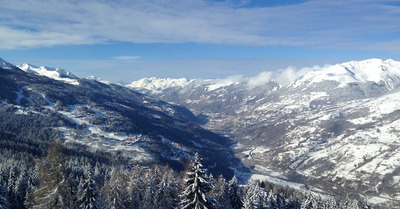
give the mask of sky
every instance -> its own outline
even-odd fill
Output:
[[[144,77],[199,78],[222,78],[234,75],[251,77],[266,71],[275,71],[291,66],[298,68],[317,65],[334,64],[354,60],[360,60],[372,58],[400,60],[400,0],[207,0],[48,0],[44,1],[32,0],[1,0],[0,5],[0,58],[15,64],[29,63],[38,66],[46,66],[64,68],[81,77],[94,76],[114,82],[130,82]]]

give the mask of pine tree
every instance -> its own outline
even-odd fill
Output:
[[[214,198],[216,202],[217,208],[225,208],[230,205],[230,202],[228,190],[229,188],[225,178],[221,175],[216,179],[215,178],[213,185],[212,184],[211,196],[214,197]]]
[[[146,187],[145,193],[143,199],[141,203],[141,208],[159,208],[158,202],[156,198],[156,193],[158,189],[157,188],[156,179],[150,177],[149,182]]]
[[[211,190],[209,179],[207,177],[205,172],[202,168],[202,163],[201,165],[199,154],[195,152],[194,160],[190,164],[189,170],[185,173],[186,175],[184,179],[183,191],[181,195],[181,203],[182,209],[206,209],[211,208],[211,204],[209,200],[206,195],[207,192]]]
[[[301,209],[308,209],[317,208],[318,203],[316,198],[315,197],[315,196],[310,193],[311,194],[307,194],[305,198],[303,198],[303,200],[301,204]]]
[[[64,201],[66,196],[65,191],[65,178],[63,174],[64,150],[60,142],[54,142],[49,149],[45,160],[39,166],[39,185],[38,189],[34,192],[35,200],[35,204],[33,208],[38,208],[42,209],[51,208],[64,208],[65,206]]]
[[[99,202],[99,193],[96,186],[96,182],[93,180],[91,175],[89,175],[89,176],[84,182],[79,185],[78,190],[78,197],[77,202],[78,208],[83,209],[100,209],[101,207],[100,203]]]
[[[36,188],[35,187],[32,183],[33,182],[28,182],[27,189],[25,194],[24,203],[23,203],[26,209],[27,208],[32,208],[34,204],[34,192]]]
[[[263,193],[261,192],[261,188],[259,187],[258,182],[252,182],[248,187],[246,191],[243,204],[245,209],[255,209],[262,208],[264,204],[263,198]]]
[[[239,209],[243,207],[242,195],[242,191],[240,187],[239,186],[236,176],[232,176],[234,177],[229,182],[228,186],[229,202],[230,200],[229,205],[230,209]]]
[[[177,206],[177,200],[176,193],[178,192],[178,188],[176,180],[173,175],[173,170],[169,168],[166,168],[165,171],[164,175],[161,180],[158,186],[158,190],[156,194],[157,196],[156,200],[157,199],[159,203],[159,207],[162,208],[176,208]]]
[[[129,175],[129,179],[127,183],[128,196],[129,206],[128,208],[140,208],[141,200],[143,199],[143,195],[145,190],[145,182],[144,184],[145,178],[143,178],[144,173],[144,169],[143,168],[139,166],[135,166],[130,170]]]
[[[9,206],[8,195],[5,179],[5,175],[4,175],[0,173],[0,209],[8,209]]]
[[[346,200],[342,202],[340,206],[341,208],[350,209],[358,209],[360,208],[357,201],[353,199],[349,199],[347,198]]]
[[[105,183],[105,185],[102,190],[104,203],[104,208],[113,209],[121,209],[125,208],[129,204],[127,203],[128,197],[126,185],[127,181],[127,176],[125,172],[122,168],[114,168],[112,172],[111,171],[111,176],[109,180]]]

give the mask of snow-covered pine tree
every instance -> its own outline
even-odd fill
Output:
[[[158,186],[158,190],[156,194],[156,199],[158,200],[160,209],[161,208],[176,208],[177,206],[177,199],[178,199],[176,195],[178,193],[178,189],[177,182],[174,176],[174,172],[172,169],[168,168],[164,168],[164,174]]]
[[[156,179],[152,178],[150,178],[148,183],[146,186],[145,193],[141,202],[141,207],[139,208],[160,208],[158,204],[158,202],[156,198],[157,186]]]
[[[273,194],[275,193],[271,190],[270,192],[266,193],[265,194],[265,200],[264,202],[265,208],[272,209],[284,209],[286,204],[285,203],[285,198],[281,195]]]
[[[251,185],[246,186],[248,187],[245,194],[243,204],[245,209],[255,209],[262,208],[264,204],[264,195],[261,191],[261,189],[259,186],[258,182],[255,181],[250,184]]]
[[[63,174],[64,153],[64,149],[61,142],[54,142],[50,147],[48,151],[47,155],[45,159],[39,166],[39,185],[38,189],[34,192],[35,200],[35,204],[32,208],[38,208],[42,209],[51,208],[65,208],[65,178]]]
[[[285,196],[281,193],[279,194],[277,194],[275,200],[276,208],[280,209],[287,208],[286,205],[287,207],[287,202]]]
[[[128,197],[128,193],[126,188],[127,186],[127,175],[126,171],[122,168],[113,168],[110,179],[107,181],[102,189],[102,192],[104,204],[103,203],[104,208],[111,209],[122,209],[127,208],[128,203],[127,202],[129,198]]]
[[[327,199],[326,199],[322,201],[320,201],[320,205],[319,203],[318,208],[325,209],[338,209],[340,208],[337,203],[335,199],[333,198],[329,198]]]
[[[188,170],[185,174],[185,178],[183,180],[183,191],[180,196],[181,198],[181,203],[182,209],[207,209],[211,208],[211,204],[209,200],[206,195],[207,192],[211,190],[210,182],[205,172],[202,168],[202,163],[201,165],[199,154],[196,152],[193,160],[190,164]]]
[[[310,193],[308,194],[306,194],[306,195],[303,199],[301,203],[301,209],[310,209],[317,208],[318,204],[317,198],[313,195]]]
[[[347,198],[340,204],[340,208],[349,209],[360,209],[359,204],[358,206],[358,201],[353,199],[349,199]]]
[[[0,209],[8,209],[9,205],[8,196],[7,188],[5,180],[5,174],[4,176],[1,172],[0,174]]]
[[[238,183],[236,176],[232,176],[234,177],[229,181],[228,185],[229,203],[229,208],[232,209],[239,209],[243,207],[242,194],[243,193]]]
[[[36,184],[33,182],[37,180],[36,179],[34,175],[31,175],[34,177],[29,177],[28,179],[27,187],[24,200],[24,204],[25,208],[32,208],[34,204],[34,192],[36,189],[37,188],[33,185]]]
[[[219,177],[215,179],[213,184],[212,185],[212,189],[210,193],[212,193],[210,195],[214,198],[217,206],[217,208],[227,208],[227,206],[229,206],[230,201],[229,196],[228,189],[228,183],[227,183],[225,178],[221,175]]]
[[[143,195],[145,191],[145,181],[146,179],[142,177],[146,174],[143,168],[143,167],[137,165],[132,168],[131,169],[128,175],[127,188],[128,194],[128,201],[129,203],[128,208],[140,208],[140,204],[142,199],[143,199]]]
[[[101,208],[101,204],[99,202],[99,193],[96,184],[91,175],[89,175],[87,179],[84,182],[79,185],[78,189],[77,206],[81,209],[99,209]]]

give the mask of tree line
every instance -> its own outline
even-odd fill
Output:
[[[85,208],[91,209],[102,208],[118,209],[131,208],[197,208],[201,209],[222,208],[234,209],[241,208],[274,208],[278,209],[291,208],[367,208],[371,207],[354,200],[345,200],[341,201],[331,198],[324,198],[292,191],[286,193],[282,190],[278,193],[266,190],[265,183],[256,181],[246,185],[240,185],[235,175],[230,181],[221,176],[214,178],[212,174],[208,174],[202,167],[200,156],[196,153],[193,159],[188,162],[185,171],[178,173],[169,167],[156,164],[150,166],[138,165],[116,164],[101,162],[82,155],[71,155],[71,149],[65,146],[60,142],[52,142],[44,156],[39,158],[29,154],[23,155],[9,149],[2,149],[0,156],[0,209],[27,208],[62,208],[66,209]]]

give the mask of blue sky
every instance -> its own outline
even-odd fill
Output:
[[[116,0],[112,1],[100,0],[49,0],[45,1],[29,0],[2,0],[0,7],[0,57],[15,64],[19,64],[27,62],[39,66],[43,65],[66,68],[82,78],[91,75],[107,80],[128,82],[145,77],[223,78],[232,75],[240,74],[247,77],[254,76],[263,71],[272,71],[291,66],[300,67],[374,58],[400,60],[400,1],[396,0],[227,0],[145,0],[139,1]]]

